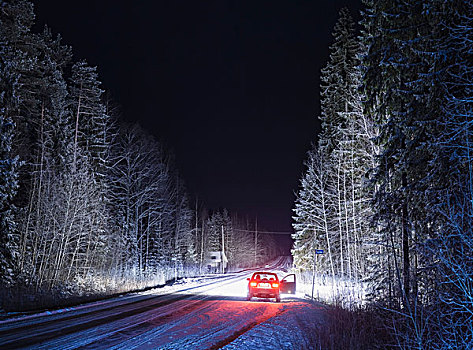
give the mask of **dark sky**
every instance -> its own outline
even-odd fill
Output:
[[[35,0],[38,25],[48,24],[54,32],[62,35],[64,43],[72,46],[75,60],[84,59],[98,68],[100,79],[121,106],[127,120],[137,121],[175,153],[178,167],[190,193],[197,196],[210,208],[223,207],[258,218],[260,225],[270,231],[290,231],[292,211],[306,153],[318,133],[319,95],[319,74],[327,59],[332,30],[339,10],[347,5],[357,20],[361,0],[265,1],[231,1],[225,0],[203,1],[137,1],[111,0],[89,1]]]

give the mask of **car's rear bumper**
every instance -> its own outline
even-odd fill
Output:
[[[250,294],[255,297],[266,298],[275,298],[279,295],[279,291],[275,290],[267,289],[252,289],[251,291],[250,289]]]

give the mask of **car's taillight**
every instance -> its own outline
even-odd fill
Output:
[[[272,287],[274,288],[278,288],[279,286],[279,284],[277,283],[272,283]]]
[[[255,287],[257,286],[257,282],[250,282],[250,286]]]

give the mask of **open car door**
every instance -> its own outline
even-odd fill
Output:
[[[296,290],[296,278],[295,274],[290,274],[286,276],[280,281],[280,293],[285,294],[295,294]]]

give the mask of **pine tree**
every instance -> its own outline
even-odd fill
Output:
[[[416,72],[420,71],[419,61],[413,51],[413,44],[417,36],[425,30],[421,12],[422,4],[415,1],[399,3],[395,1],[372,2],[366,28],[369,33],[369,51],[364,62],[367,67],[365,75],[365,83],[367,101],[365,112],[374,115],[377,124],[381,126],[380,135],[377,141],[381,152],[374,176],[377,186],[377,190],[375,200],[376,204],[377,222],[385,233],[385,240],[390,251],[398,279],[399,291],[398,297],[407,308],[411,298],[411,294],[415,288],[415,267],[411,263],[414,255],[413,248],[415,240],[414,232],[418,232],[415,222],[415,207],[417,200],[416,196],[420,188],[416,189],[418,177],[422,176],[419,159],[423,159],[425,155],[417,149],[422,132],[417,123],[422,121],[423,107],[423,100],[416,95]],[[391,231],[399,227],[398,233]]]
[[[348,127],[347,116],[353,111],[350,102],[353,98],[353,84],[350,77],[357,68],[358,63],[359,45],[355,35],[354,24],[348,10],[345,8],[340,11],[340,16],[334,28],[334,41],[330,48],[330,58],[321,75],[321,116],[320,116],[322,131],[319,137],[319,144],[327,158],[326,164],[328,167],[327,180],[331,182],[332,193],[327,193],[327,216],[331,222],[329,225],[332,230],[330,237],[334,253],[334,260],[340,275],[351,277],[352,269],[351,244],[353,240],[350,236],[351,230],[347,203],[350,190],[348,186],[350,176],[347,172],[348,157],[342,139],[345,131]]]
[[[340,129],[346,127],[346,121],[342,113],[350,111],[350,106],[347,97],[351,87],[349,75],[355,68],[358,63],[357,58],[359,51],[359,45],[355,35],[354,23],[347,8],[343,8],[339,14],[339,18],[334,28],[333,36],[334,41],[330,48],[330,56],[326,66],[322,69],[321,80],[321,114],[319,118],[321,122],[321,132],[319,136],[319,147],[323,147],[327,149],[327,155],[331,156],[334,149],[338,146]]]
[[[179,263],[181,266],[195,263],[195,248],[194,237],[192,233],[191,224],[192,213],[189,206],[188,199],[183,181],[179,177],[176,171],[174,176],[176,180],[174,185],[175,187],[175,224],[173,257],[176,267]]]
[[[321,148],[309,151],[307,164],[306,165],[307,169],[304,177],[301,182],[301,189],[297,198],[294,219],[294,228],[295,232],[292,236],[295,242],[292,251],[295,267],[304,270],[314,269],[315,249],[323,249],[327,252],[326,257],[322,263],[321,269],[330,273],[334,279],[335,277],[334,252],[330,235],[331,230],[327,207],[329,203],[327,199],[327,194],[331,192],[330,183],[327,179],[327,175],[328,169],[324,161],[326,158]]]
[[[21,258],[20,267],[25,271],[30,271],[30,276],[34,278],[45,257],[45,249],[54,239],[54,218],[50,215],[57,203],[52,192],[59,190],[56,182],[64,168],[64,159],[68,157],[67,142],[61,135],[71,129],[64,125],[67,121],[67,117],[65,113],[67,89],[63,74],[64,65],[70,57],[70,48],[61,45],[60,38],[53,39],[51,32],[46,27],[42,33],[31,38],[34,43],[36,60],[32,70],[27,74],[34,76],[27,90],[34,91],[33,98],[26,109],[29,113],[31,141],[25,166],[29,171],[30,182],[22,189],[29,192],[29,198],[25,215],[19,218],[21,222]],[[59,132],[59,127],[65,128]]]
[[[458,327],[459,324],[468,324],[473,312],[467,300],[471,300],[471,288],[461,281],[472,280],[473,261],[469,252],[473,250],[472,217],[472,198],[471,123],[473,108],[471,101],[471,86],[473,67],[471,60],[472,47],[469,43],[473,34],[473,4],[469,1],[431,1],[424,11],[431,30],[429,35],[419,50],[430,69],[422,77],[430,98],[429,102],[437,112],[432,127],[427,129],[431,139],[430,148],[431,159],[425,179],[430,185],[425,192],[424,200],[428,205],[428,220],[430,224],[427,239],[422,242],[422,264],[428,267],[426,274],[422,276],[421,287],[432,295],[427,301],[439,311],[441,325],[440,330],[436,335],[439,345],[445,348],[468,348],[472,346],[473,329],[469,327]]]
[[[72,65],[68,101],[68,111],[74,126],[73,145],[73,154],[71,166],[71,174],[74,178],[76,171],[81,181],[85,176],[90,180],[90,186],[81,188],[87,192],[82,195],[87,198],[87,206],[81,207],[86,211],[80,214],[88,216],[87,224],[89,229],[84,228],[76,239],[73,256],[76,260],[79,256],[81,260],[77,262],[77,267],[81,264],[94,267],[82,269],[84,276],[91,272],[106,269],[107,261],[103,259],[108,255],[109,227],[108,203],[107,158],[110,141],[110,137],[108,133],[110,126],[109,117],[105,113],[105,108],[102,102],[103,91],[100,87],[100,82],[97,77],[96,68],[88,66],[86,62],[81,61]],[[84,173],[87,168],[88,174]]]
[[[60,36],[54,37],[48,27],[38,34],[30,32],[34,22],[33,5],[26,0],[13,1],[0,1],[0,241],[1,278],[8,284],[15,282],[35,283],[40,288],[63,288],[67,285],[82,288],[78,283],[86,279],[90,282],[111,274],[119,278],[127,274],[151,279],[160,269],[165,271],[162,276],[169,276],[172,258],[177,256],[180,264],[192,264],[195,260],[195,241],[190,229],[190,212],[185,189],[178,177],[170,158],[153,138],[135,128],[124,128],[116,139],[119,128],[114,122],[116,116],[103,96],[96,69],[81,61],[71,67],[68,85],[63,77],[68,73],[72,55],[69,47],[62,45]]]
[[[14,146],[19,136],[18,123],[19,109],[23,102],[21,71],[31,68],[33,62],[22,49],[26,47],[34,17],[32,5],[26,1],[8,2],[0,1],[0,280],[5,287],[14,283],[14,274],[18,272],[19,250],[17,206],[18,200],[18,190],[20,182],[20,160]]]
[[[72,74],[70,88],[70,109],[75,123],[74,148],[81,147],[90,155],[90,160],[93,166],[97,171],[102,170],[105,149],[106,145],[103,141],[107,139],[104,134],[106,129],[105,124],[105,109],[102,103],[102,97],[103,91],[100,87],[100,83],[97,78],[96,67],[90,67],[84,60],[74,64],[72,68]]]
[[[458,321],[447,320],[453,315],[449,300],[455,299],[451,293],[458,277],[450,268],[443,269],[447,261],[469,261],[464,251],[472,248],[469,242],[470,233],[467,222],[469,183],[469,117],[471,110],[468,96],[471,90],[467,81],[471,80],[471,50],[466,42],[471,38],[471,2],[451,1],[398,2],[394,1],[369,2],[365,25],[369,41],[369,51],[365,61],[366,113],[373,114],[381,128],[381,133],[377,140],[380,148],[379,162],[373,177],[376,187],[375,217],[379,226],[378,242],[384,263],[374,269],[376,284],[380,290],[383,284],[389,295],[377,294],[383,300],[397,300],[410,316],[406,321],[406,336],[403,340],[407,346],[423,347],[427,337],[412,327],[413,322],[425,322],[414,308],[425,307],[440,310],[441,325],[422,325],[439,344],[444,343],[449,347],[464,346],[466,342],[458,341],[462,337],[453,325]],[[452,317],[465,320],[472,316],[461,312]],[[446,337],[445,326],[449,321],[451,327]],[[462,280],[469,277],[460,273]]]
[[[208,233],[207,240],[207,253],[213,251],[222,251],[222,228],[224,225],[224,219],[223,214],[219,211],[215,211],[209,218],[207,222],[207,229]]]
[[[12,284],[18,258],[18,243],[15,237],[17,233],[17,225],[15,221],[13,200],[16,195],[18,187],[18,157],[13,157],[12,152],[12,143],[15,127],[6,105],[7,105],[6,97],[7,85],[15,85],[15,77],[10,75],[5,66],[5,64],[0,58],[0,107],[0,127],[0,282],[5,286]],[[0,48],[0,57],[5,57],[3,55],[2,48]]]
[[[358,157],[356,146],[360,147],[364,146],[363,142],[355,143],[355,130],[358,125],[355,119],[360,113],[360,97],[357,92],[359,81],[359,62],[358,58],[360,47],[355,36],[354,24],[347,9],[342,9],[334,31],[334,42],[330,48],[330,58],[321,75],[321,131],[316,148],[309,153],[308,169],[301,183],[302,188],[296,203],[295,230],[295,266],[311,266],[314,259],[314,250],[317,246],[330,250],[324,267],[332,274],[351,277],[359,270],[356,266],[360,264],[357,256],[359,241],[356,237],[357,221],[352,219],[358,214],[353,212],[355,203],[354,194],[356,190],[361,191],[360,169],[367,167],[358,165],[355,171],[355,156]]]

